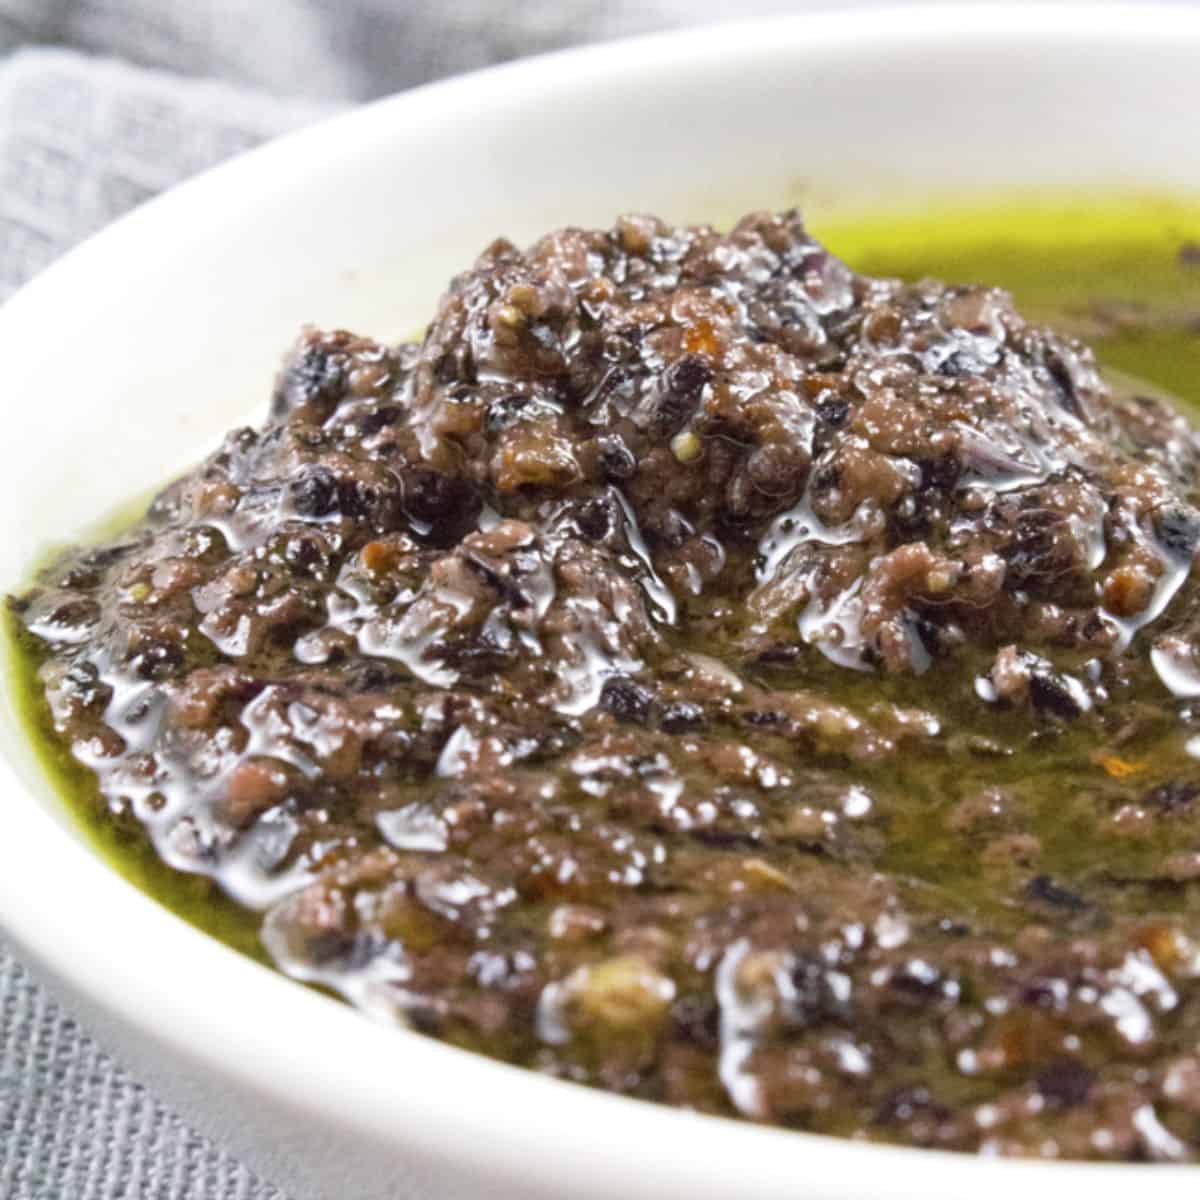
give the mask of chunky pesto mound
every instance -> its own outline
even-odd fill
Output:
[[[854,270],[787,213],[746,216],[729,234],[628,217],[606,231],[558,230],[524,251],[500,240],[451,284],[422,343],[392,347],[344,332],[306,331],[280,375],[266,425],[239,431],[113,539],[59,557],[11,607],[36,719],[89,824],[139,880],[218,934],[386,1019],[544,1072],[659,1101],[786,1126],[959,1150],[1108,1159],[1200,1160],[1200,586],[1200,442],[1185,418],[1154,389],[1106,379],[1078,332],[1095,336],[1107,362],[1176,385],[1200,297],[1193,250],[1176,228],[1095,221],[1106,237],[1050,238],[1034,220],[865,224],[847,232]],[[1030,317],[1002,289],[922,279],[927,264],[956,279],[1029,280]]]

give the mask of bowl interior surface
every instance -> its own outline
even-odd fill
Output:
[[[420,90],[285,139],[165,196],[73,253],[0,311],[7,389],[0,533],[0,589],[13,589],[48,546],[66,541],[207,452],[234,423],[261,419],[278,359],[304,322],[401,339],[421,329],[447,279],[500,233],[520,243],[561,224],[609,224],[620,211],[651,211],[671,220],[725,222],[747,209],[799,205],[821,212],[1028,190],[1200,193],[1194,114],[1200,110],[1200,14],[1152,7],[1010,5],[851,13],[708,30],[549,57]],[[352,1151],[370,1164],[361,1195],[396,1156],[425,1156],[434,1171],[488,1172],[496,1189],[521,1183],[527,1194],[740,1196],[794,1196],[800,1157],[811,1196],[908,1195],[997,1195],[1018,1185],[1043,1186],[1055,1168],[1017,1163],[983,1172],[976,1161],[863,1147],[691,1117],[550,1083],[410,1036],[382,1033],[346,1010],[235,957],[140,897],[82,848],[25,743],[6,692],[0,732],[0,798],[11,826],[0,844],[0,920],[25,950],[87,1003],[137,1029],[169,1074],[206,1073],[297,1122],[313,1117],[342,1140],[317,1163],[318,1149],[302,1143],[262,1155],[269,1171],[325,1180]],[[1124,1168],[1068,1168],[1103,1196],[1130,1186]],[[1164,1169],[1154,1179],[1171,1197],[1195,1186],[1195,1175]],[[56,872],[70,872],[72,888],[46,886]]]

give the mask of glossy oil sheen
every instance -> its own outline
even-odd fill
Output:
[[[1200,222],[1194,209],[1160,200],[1132,200],[1093,206],[1051,201],[976,211],[937,210],[915,215],[880,215],[816,223],[815,232],[862,273],[910,276],[935,275],[952,281],[992,283],[1012,289],[1022,312],[1090,340],[1107,366],[1169,389],[1191,404],[1200,403],[1200,271],[1183,248],[1200,235]],[[262,958],[257,941],[258,917],[224,900],[211,883],[172,872],[160,864],[136,831],[115,824],[106,816],[89,774],[70,760],[46,734],[46,711],[37,688],[33,655],[26,652],[19,667],[26,719],[40,738],[44,761],[95,845],[128,878],[175,911],[237,949]],[[936,803],[913,807],[913,828],[896,842],[907,848],[894,854],[887,867],[964,893],[971,890],[970,864],[955,859],[951,843],[937,836],[940,818]],[[1078,845],[1077,830],[1057,820],[1050,804],[1040,831],[1054,860],[1067,868]],[[881,682],[827,672],[829,690],[860,694]],[[988,778],[999,784],[1026,775],[1028,764],[1017,759]],[[919,687],[894,682],[883,686],[899,703],[919,699]],[[938,780],[915,776],[905,781],[915,794],[937,795]],[[1050,791],[1055,787],[1054,764],[1043,756],[1038,761]],[[1073,757],[1064,745],[1064,763]]]
[[[1200,248],[1200,205],[1159,196],[1101,199],[1048,196],[986,206],[925,208],[818,216],[812,231],[859,273],[916,279],[927,275],[950,282],[983,283],[1010,289],[1022,314],[1088,341],[1104,367],[1164,389],[1200,411]],[[212,880],[168,869],[137,830],[112,822],[91,776],[51,734],[48,711],[36,677],[38,658],[30,640],[17,632],[17,622],[5,612],[5,636],[11,640],[21,714],[46,771],[93,846],[130,882],[220,941],[259,960],[267,961],[258,939],[259,915],[228,900]],[[944,854],[932,826],[903,841],[923,849],[895,867],[948,882],[965,865]],[[114,535],[142,514],[146,501],[136,499],[93,530],[96,542]],[[1009,762],[993,782],[1022,777],[1028,764]],[[842,677],[841,687],[861,692],[866,680]],[[912,785],[922,792],[936,781],[913,779]],[[1062,850],[1067,852],[1073,831],[1063,829]],[[869,688],[888,683],[872,678]],[[837,674],[828,683],[837,691]]]

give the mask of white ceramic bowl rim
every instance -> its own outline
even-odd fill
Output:
[[[149,1031],[173,1052],[291,1104],[385,1140],[396,1128],[419,1123],[426,1144],[497,1179],[520,1180],[534,1159],[546,1184],[582,1195],[585,1180],[603,1178],[607,1194],[643,1193],[647,1178],[663,1180],[664,1194],[781,1195],[802,1191],[805,1178],[847,1178],[868,1172],[873,1199],[1008,1195],[1018,1188],[1042,1194],[1069,1181],[1099,1197],[1115,1197],[1149,1182],[1143,1167],[988,1161],[934,1152],[883,1147],[765,1128],[643,1104],[540,1077],[401,1031],[384,1031],[349,1009],[241,958],[170,915],[124,882],[35,802],[8,763],[0,763],[0,793],[6,800],[4,836],[0,838],[0,914],[9,933],[27,952],[98,1005]],[[1200,13],[1170,5],[906,6],[706,28],[559,53],[422,88],[284,138],[163,195],[62,259],[0,310],[0,346],[16,346],[71,280],[118,270],[128,247],[171,228],[179,214],[210,202],[216,212],[229,201],[228,175],[236,171],[245,190],[266,179],[303,178],[315,154],[334,170],[341,155],[381,134],[397,121],[422,122],[423,115],[473,107],[490,94],[534,93],[657,70],[663,60],[728,60],[764,44],[842,47],[849,42],[888,44],[935,39],[985,39],[1015,31],[1067,47],[1081,36],[1128,39],[1144,46],[1187,39],[1200,51]],[[1193,1168],[1156,1168],[1153,1186],[1171,1196],[1191,1195],[1198,1180]],[[85,903],[59,905],[43,891],[46,863],[71,880]]]

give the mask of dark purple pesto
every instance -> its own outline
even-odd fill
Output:
[[[856,276],[787,215],[749,215],[729,234],[629,217],[607,231],[561,230],[522,252],[500,240],[451,284],[422,343],[391,348],[347,333],[307,332],[279,377],[268,425],[238,431],[115,542],[66,555],[13,605],[39,667],[55,735],[96,778],[95,805],[147,838],[171,867],[211,877],[260,919],[265,951],[289,975],[333,989],[374,1015],[540,1071],[640,1097],[807,1130],[986,1153],[1129,1160],[1200,1160],[1200,658],[1196,434],[1161,400],[1107,389],[1086,347],[1022,320],[1003,291]]]

